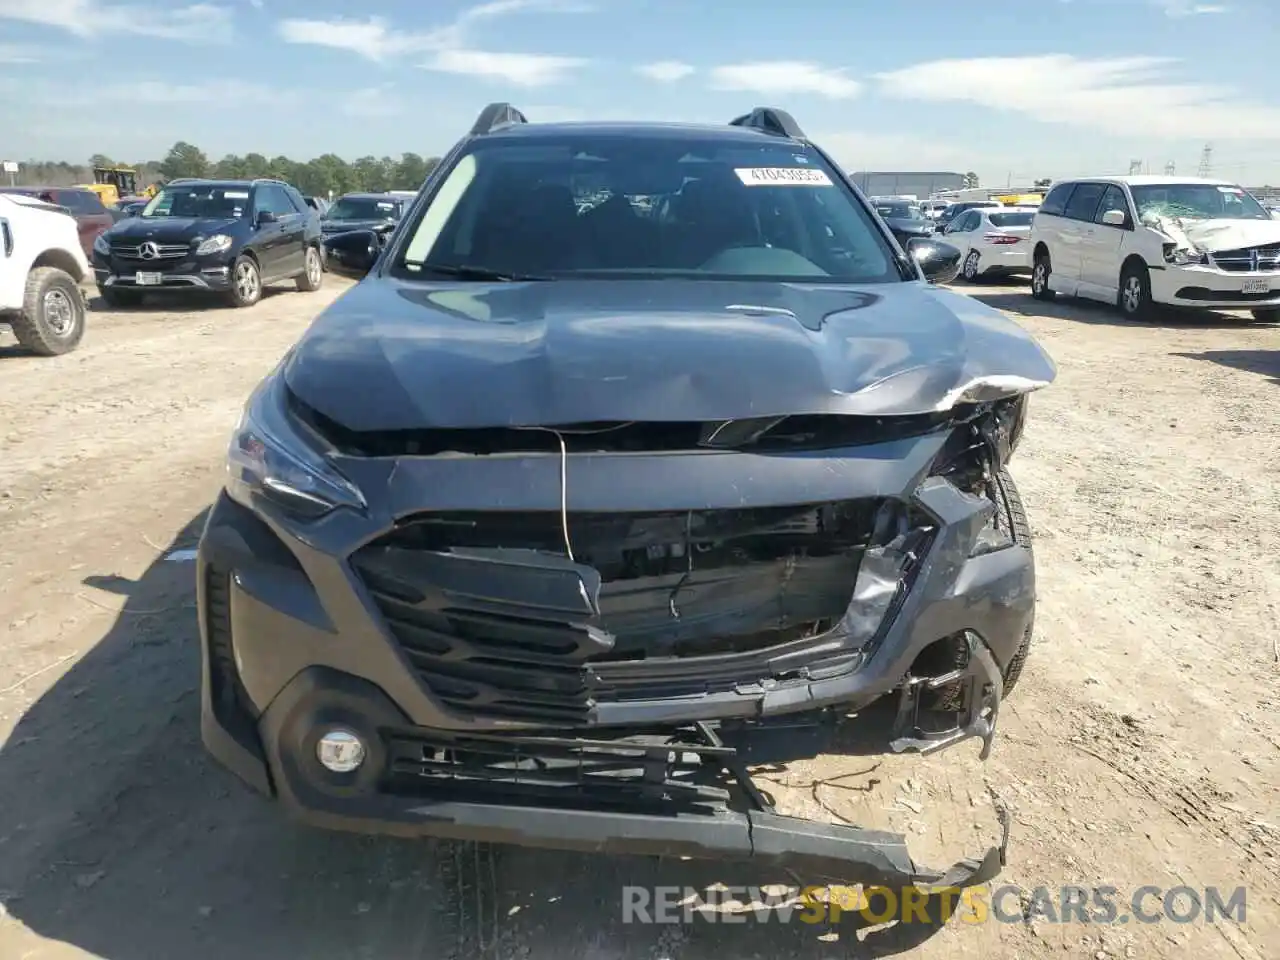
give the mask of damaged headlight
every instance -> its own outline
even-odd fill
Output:
[[[1179,266],[1200,265],[1207,265],[1209,261],[1208,254],[1202,251],[1181,247],[1174,243],[1164,243],[1163,248],[1163,255],[1166,263]]]
[[[977,556],[1015,545],[1010,525],[1001,513],[1003,498],[997,489],[1001,471],[1007,466],[1018,446],[1026,425],[1029,397],[1022,395],[998,401],[983,408],[968,422],[956,428],[935,461],[931,476],[941,476],[970,495],[987,497],[996,506],[991,518],[978,535],[970,555]]]
[[[887,627],[891,617],[909,585],[913,569],[927,548],[932,528],[912,523],[909,513],[896,503],[885,503],[877,513],[871,538],[860,562],[854,588],[844,621],[851,637],[856,638],[864,645],[870,642]]]
[[[366,503],[360,491],[334,468],[300,433],[288,414],[283,375],[277,370],[256,389],[246,405],[228,448],[226,489],[231,498],[252,509],[257,498],[264,498],[292,513],[310,519],[318,518],[340,507],[363,509]]]

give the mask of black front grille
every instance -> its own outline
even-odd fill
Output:
[[[732,749],[685,743],[660,735],[610,740],[431,734],[416,729],[386,731],[388,787],[395,793],[421,792],[438,801],[455,797],[471,802],[611,810],[617,812],[713,813],[730,799],[729,780],[714,761],[734,755]]]
[[[760,653],[820,635],[836,623],[848,607],[862,552],[870,540],[880,501],[860,500],[762,509],[625,514],[569,513],[568,525],[574,560],[566,556],[562,516],[557,512],[445,513],[416,518],[351,558],[393,635],[431,692],[454,709],[475,714],[570,724],[587,723],[595,703],[646,697],[664,688],[693,696],[735,681],[760,682]],[[702,668],[734,654],[748,656],[749,674],[726,680],[723,671]],[[617,667],[646,662],[634,678],[619,677]]]
[[[1211,254],[1212,260],[1219,268],[1232,272],[1257,272],[1280,271],[1280,242],[1256,247],[1222,251]]]
[[[111,245],[111,254],[118,259],[142,263],[160,260],[172,260],[186,257],[191,252],[191,246],[187,244],[156,244],[144,251],[144,244],[118,242]]]

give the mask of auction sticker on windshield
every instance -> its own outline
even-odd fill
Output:
[[[824,171],[807,168],[738,168],[734,171],[743,184],[748,186],[762,185],[829,186],[833,183]]]

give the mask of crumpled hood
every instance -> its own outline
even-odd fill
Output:
[[[969,297],[914,282],[850,287],[749,282],[574,280],[520,283],[423,284],[370,276],[319,315],[285,362],[287,386],[306,404],[345,427],[358,431],[582,423],[589,421],[700,421],[793,414],[901,415],[948,409],[972,381],[993,378],[1015,389],[1033,389],[1054,379],[1055,364],[1027,332],[998,312]]]
[[[1144,223],[1162,232],[1180,247],[1212,253],[1223,250],[1233,250],[1269,244],[1280,243],[1280,220],[1213,219],[1202,220],[1164,216],[1144,218]]]
[[[134,217],[120,220],[108,230],[108,240],[113,241],[135,240],[139,243],[149,239],[159,242],[183,243],[228,231],[240,221],[233,218],[223,219],[212,219],[169,217],[146,218]]]

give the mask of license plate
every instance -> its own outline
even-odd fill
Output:
[[[157,272],[137,272],[135,275],[135,283],[138,285],[162,285],[162,274]]]
[[[1242,282],[1242,292],[1246,294],[1264,294],[1270,292],[1270,284],[1268,279],[1249,279]]]

